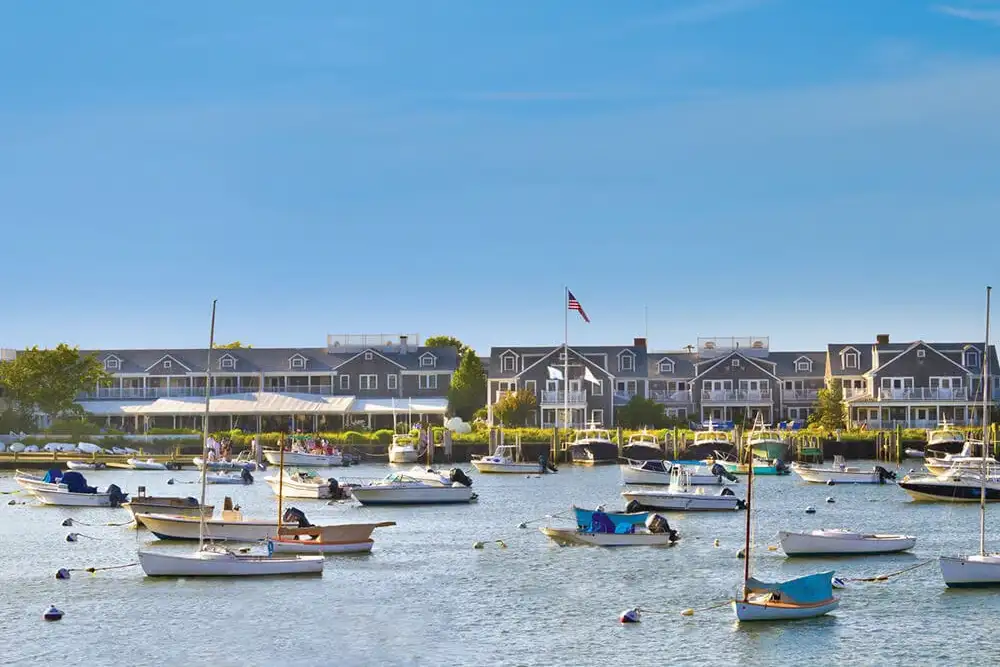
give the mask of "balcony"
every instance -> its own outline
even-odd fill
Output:
[[[701,400],[703,404],[724,404],[728,403],[745,404],[749,403],[756,404],[765,404],[770,405],[772,401],[771,396],[771,391],[768,389],[752,390],[743,389],[735,390],[703,390],[701,396]]]
[[[615,405],[623,405],[628,403],[631,399],[637,395],[636,391],[617,390],[613,392],[613,401]]]
[[[540,404],[550,406],[561,406],[566,404],[573,405],[577,405],[586,404],[587,399],[585,391],[542,391],[540,394]]]
[[[819,389],[794,389],[792,390],[782,389],[782,397],[783,401],[815,401],[818,397]],[[846,397],[846,389],[845,391],[845,399]]]
[[[75,400],[147,400],[161,398],[205,397],[205,387],[137,387],[131,388],[103,387],[91,392],[84,392],[77,395]],[[240,387],[225,386],[212,388],[211,395],[216,396],[227,395],[239,393],[295,393],[317,395],[333,395],[333,387],[329,385],[315,385],[310,387],[304,386],[272,387],[266,387],[262,390],[256,386]]]
[[[890,388],[879,388],[879,401],[898,401],[902,402],[923,401],[956,401],[969,402],[969,393],[967,387],[948,388],[936,387],[913,387],[900,389]]]
[[[655,390],[650,392],[650,399],[658,403],[675,405],[680,404],[692,404],[692,396],[691,391],[685,390],[673,391]]]
[[[870,390],[866,388],[845,388],[842,390],[843,400],[858,400],[860,399],[875,400]]]

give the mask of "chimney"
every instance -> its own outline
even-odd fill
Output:
[[[633,343],[634,347],[645,349],[647,344],[646,338],[642,337],[635,337]]]
[[[890,337],[889,334],[878,334],[876,337],[876,345],[888,345],[890,341]]]
[[[399,339],[400,343],[399,342],[400,351],[403,355],[408,353],[408,335],[400,335]]]

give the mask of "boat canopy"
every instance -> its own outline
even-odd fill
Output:
[[[830,571],[801,577],[784,582],[776,583],[770,583],[762,582],[752,577],[747,580],[746,587],[749,593],[770,593],[780,595],[781,601],[799,604],[814,604],[830,600],[833,596],[832,582],[834,571]]]

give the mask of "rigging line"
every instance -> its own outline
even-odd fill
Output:
[[[931,559],[926,561],[925,561],[898,571],[882,575],[878,575],[873,577],[859,578],[850,578],[844,579],[844,581],[855,582],[876,582],[885,581],[892,577],[920,568],[936,561],[938,559]]]

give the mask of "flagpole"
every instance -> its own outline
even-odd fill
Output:
[[[564,420],[566,423],[567,435],[570,421],[569,416],[569,406],[568,396],[569,386],[568,363],[568,310],[569,312],[568,297],[569,293],[568,286],[564,286],[564,303],[563,307],[564,313],[564,404]]]

